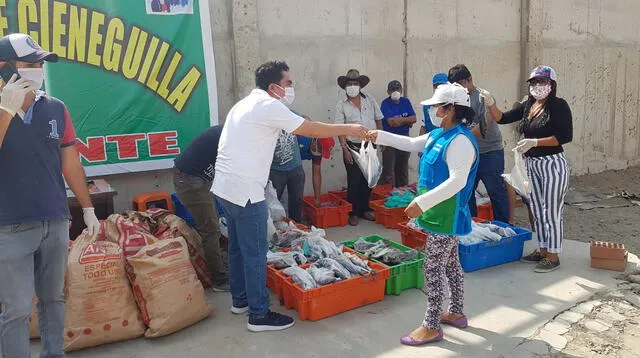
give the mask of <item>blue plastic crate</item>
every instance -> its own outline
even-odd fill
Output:
[[[531,231],[523,228],[515,227],[499,221],[491,221],[490,223],[503,227],[508,227],[512,229],[516,232],[515,236],[504,238],[498,242],[483,242],[470,245],[459,244],[459,252],[460,262],[465,272],[470,272],[518,260],[522,257],[524,245],[524,241],[531,240],[532,236]]]
[[[195,223],[193,218],[190,212],[184,206],[180,201],[175,193],[170,195],[173,202],[175,209],[175,215],[181,218],[187,222],[190,226],[195,228]]]

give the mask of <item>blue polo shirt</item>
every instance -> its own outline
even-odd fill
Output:
[[[69,113],[63,102],[42,92],[38,92],[36,100],[23,117],[16,115],[11,121],[0,149],[0,226],[29,222],[64,220],[70,217],[64,179],[62,174],[61,149],[65,147],[75,145],[76,137]]]
[[[406,117],[415,116],[415,112],[411,103],[407,97],[400,97],[399,103],[394,103],[390,96],[381,102],[381,111],[384,117],[382,123],[383,130],[392,133],[402,135],[408,135],[411,127],[409,125],[405,125],[397,127],[391,127],[388,122],[388,119],[394,117]]]

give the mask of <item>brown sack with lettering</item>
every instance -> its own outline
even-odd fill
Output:
[[[157,209],[150,209],[145,212],[158,222],[157,230],[152,233],[160,240],[171,238],[183,237],[189,249],[189,257],[199,279],[205,288],[212,286],[212,276],[209,268],[204,256],[204,252],[202,244],[202,239],[198,232],[187,224],[183,219],[165,210]]]
[[[143,321],[148,327],[145,337],[157,337],[167,335],[183,329],[200,321],[211,315],[212,311],[206,301],[203,288],[190,261],[188,246],[182,237],[158,241],[143,248],[136,254],[127,258],[127,270],[134,294],[142,315]]]
[[[84,233],[76,239],[71,250],[68,263],[66,289],[67,294],[65,324],[65,337],[64,351],[69,351],[136,338],[144,335],[145,327],[137,306],[126,274],[124,257],[122,250],[118,244],[106,241],[97,241]]]

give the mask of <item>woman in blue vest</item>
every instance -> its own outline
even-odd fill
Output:
[[[369,139],[377,144],[394,147],[400,150],[418,152],[423,151],[419,168],[418,190],[420,195],[408,206],[405,212],[409,218],[417,218],[416,222],[430,235],[425,248],[425,264],[424,268],[427,293],[427,311],[421,326],[400,339],[402,344],[414,346],[439,341],[444,339],[440,324],[447,324],[460,328],[467,327],[467,319],[463,312],[464,280],[458,254],[458,236],[470,234],[471,230],[471,217],[468,206],[469,199],[473,192],[479,157],[477,144],[472,133],[467,127],[473,117],[473,111],[470,107],[470,99],[466,89],[457,84],[448,83],[438,87],[431,99],[422,102],[422,105],[430,105],[430,121],[438,128],[427,134],[414,138],[395,135],[381,131],[370,131]],[[443,314],[442,305],[445,293],[444,283],[448,279],[451,296],[449,310]]]

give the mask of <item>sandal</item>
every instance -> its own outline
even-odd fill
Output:
[[[354,215],[349,217],[349,225],[352,226],[357,226],[359,222],[359,218],[356,216]]]
[[[372,221],[376,221],[376,217],[375,212],[371,211],[370,211],[363,213],[363,217],[365,220]]]

